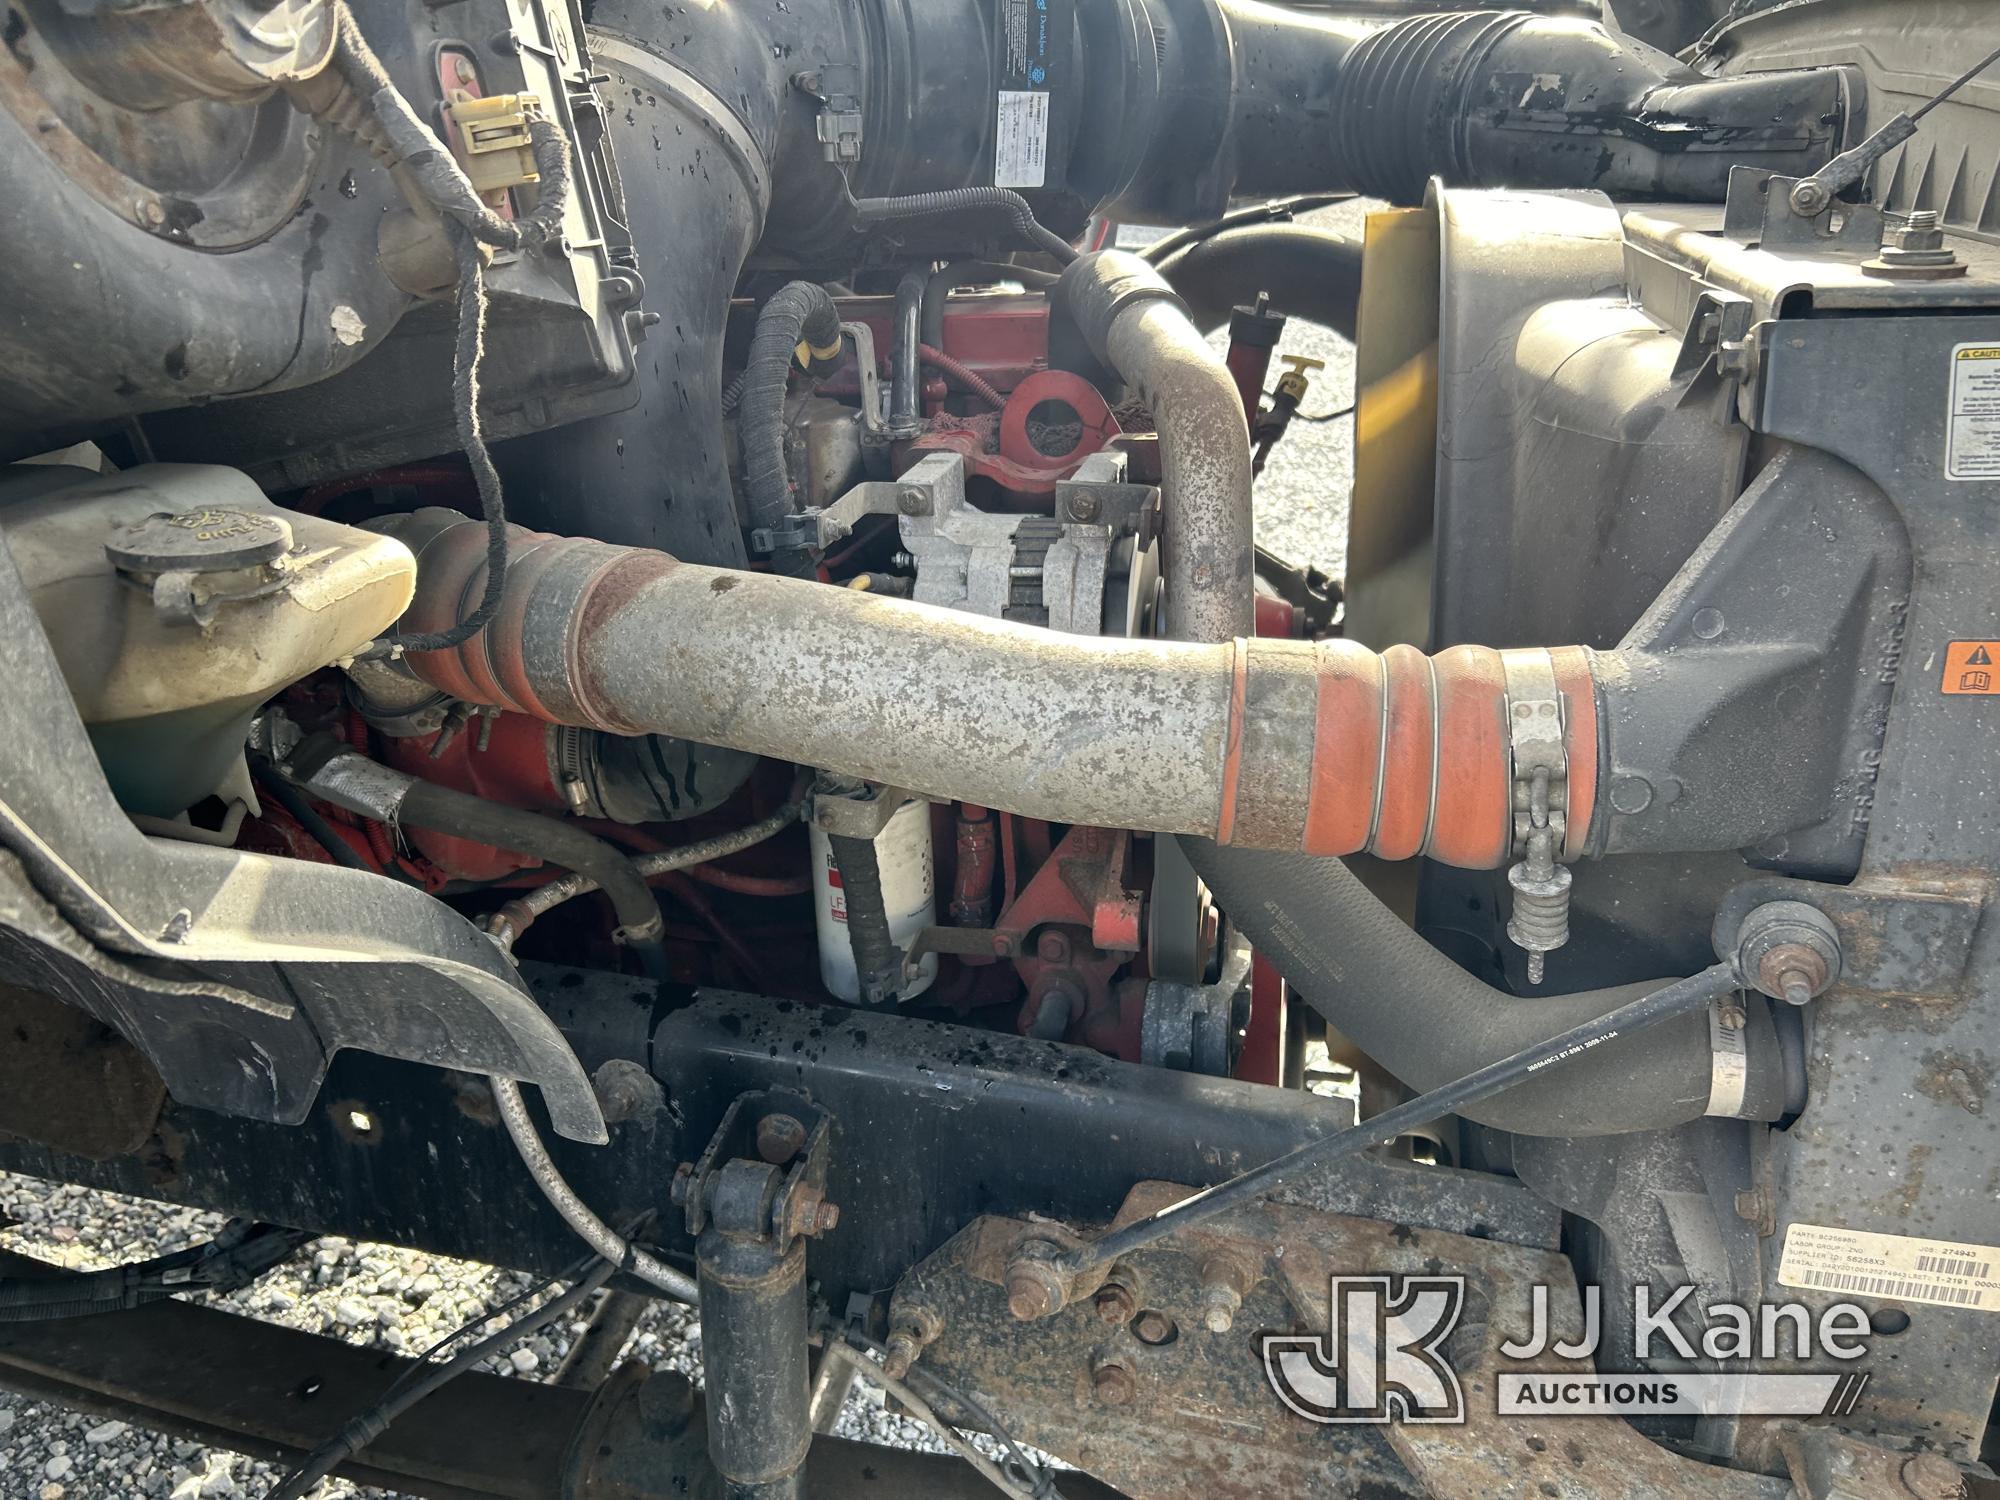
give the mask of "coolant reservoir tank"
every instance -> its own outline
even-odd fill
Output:
[[[243,473],[217,466],[153,465],[108,475],[55,466],[15,465],[0,471],[0,527],[114,791],[128,811],[169,818],[218,789],[237,763],[252,714],[272,694],[316,670],[351,655],[393,624],[410,602],[416,573],[412,553],[393,538],[280,509]]]

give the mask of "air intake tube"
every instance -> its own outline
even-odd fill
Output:
[[[1570,826],[1587,829],[1596,795],[1597,696],[1590,653],[1580,648],[1510,653],[1461,645],[1431,658],[1405,645],[1379,654],[1353,643],[1242,639],[1213,644],[1076,637],[802,580],[681,563],[664,554],[514,529],[502,610],[486,631],[456,649],[411,654],[415,674],[458,699],[622,734],[663,733],[1048,820],[1188,833],[1249,847],[1321,854],[1373,851],[1391,860],[1427,855],[1467,868],[1496,868],[1510,856],[1513,823],[1507,721],[1509,656],[1531,657],[1562,691],[1571,746]],[[454,512],[428,510],[385,524],[418,553],[418,586],[405,631],[456,618],[485,585],[485,528]]]

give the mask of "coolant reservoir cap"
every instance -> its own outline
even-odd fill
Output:
[[[292,528],[283,518],[270,514],[216,507],[204,507],[186,511],[156,513],[141,521],[116,528],[105,543],[107,556],[119,570],[137,573],[192,572],[203,573],[242,569],[273,561],[292,549]]]

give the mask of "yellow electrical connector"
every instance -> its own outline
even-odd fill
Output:
[[[455,90],[446,106],[456,130],[458,158],[476,192],[483,196],[539,181],[528,125],[540,112],[540,99],[533,95],[500,95],[481,97]]]

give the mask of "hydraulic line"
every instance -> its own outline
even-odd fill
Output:
[[[677,847],[633,856],[629,863],[642,879],[651,879],[724,858],[772,838],[799,820],[807,804],[802,777],[785,804],[764,818],[735,831]],[[541,915],[568,900],[598,888],[598,883],[586,873],[573,871],[508,902],[488,920],[488,930],[503,951],[509,951],[522,933]]]
[[[692,1305],[700,1301],[696,1280],[662,1261],[623,1236],[592,1212],[564,1179],[535,1128],[517,1081],[495,1075],[489,1079],[499,1115],[533,1181],[553,1208],[585,1243],[614,1267],[638,1277],[672,1297]]]

